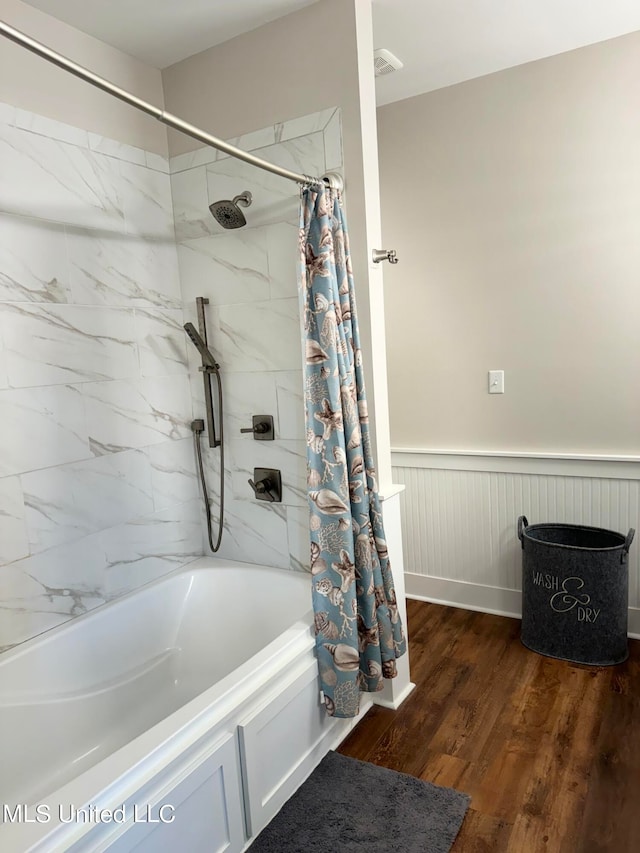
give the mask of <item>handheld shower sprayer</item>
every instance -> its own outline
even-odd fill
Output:
[[[204,306],[210,301],[204,297],[196,298],[199,330],[190,322],[184,323],[184,329],[201,356],[202,363],[199,369],[203,376],[206,412],[208,431],[209,446],[213,448],[221,446],[222,440],[222,422],[223,412],[222,387],[219,366],[207,344],[207,333]],[[219,439],[216,433],[216,418],[211,390],[211,375],[215,376],[218,393]]]
[[[208,348],[204,340],[191,322],[184,324],[184,328],[190,338],[200,353],[203,363],[203,367],[216,371],[219,369],[219,365]]]
[[[209,545],[214,554],[219,549],[223,532],[224,520],[224,479],[225,475],[224,458],[223,425],[224,420],[222,382],[219,367],[207,344],[207,333],[204,307],[209,301],[207,297],[197,297],[196,302],[200,331],[190,322],[184,323],[184,329],[200,354],[202,361],[201,371],[203,376],[209,447],[219,449],[220,457],[219,515],[217,525],[217,535],[214,539],[211,505],[207,488],[201,448],[201,436],[204,431],[204,419],[195,419],[191,424],[205,510]],[[217,393],[219,437],[216,436],[216,421],[211,386],[212,373],[215,378]]]

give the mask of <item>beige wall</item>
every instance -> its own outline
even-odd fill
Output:
[[[372,434],[382,488],[386,488],[391,478],[382,295],[382,272],[369,263],[370,249],[380,243],[380,221],[376,143],[376,124],[371,0],[320,0],[320,2],[175,64],[162,72],[167,110],[226,140],[265,126],[336,106],[341,108],[346,189],[345,197],[349,220],[352,256],[357,293],[369,404],[373,413]],[[171,131],[168,138],[171,156],[198,148],[199,142]]]
[[[637,83],[640,78],[640,33],[636,33],[383,107],[378,112],[383,231],[386,244],[397,247],[400,263],[386,272],[387,333],[392,445],[399,447],[640,454],[640,332],[640,115]],[[506,370],[506,394],[487,394],[487,370]]]
[[[282,121],[340,105],[353,116],[359,109],[355,31],[354,0],[321,0],[313,5],[197,54],[163,70],[162,75],[167,110],[225,140]],[[171,156],[199,148],[201,143],[180,133],[169,131]]]
[[[167,156],[167,129],[155,120],[58,68],[3,37],[0,41],[0,101],[161,155]],[[150,67],[118,50],[17,0],[0,0],[0,19],[109,80],[158,106],[163,107],[161,71]]]

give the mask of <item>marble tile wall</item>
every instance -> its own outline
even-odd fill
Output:
[[[225,401],[225,527],[219,554],[230,558],[295,570],[308,571],[309,549],[301,337],[296,278],[299,189],[296,184],[205,147],[171,159],[171,180],[179,266],[185,315],[195,323],[195,297],[209,297],[206,313],[210,346],[221,366]],[[322,175],[327,170],[342,169],[340,110],[335,109],[299,118],[228,141],[265,159],[304,174]],[[213,201],[232,198],[247,189],[253,194],[252,205],[244,210],[248,225],[240,229],[224,231],[211,216],[207,208]],[[275,505],[256,501],[247,481],[256,467],[273,467],[282,471],[283,502]],[[272,442],[257,441],[239,430],[251,425],[251,414],[271,414],[274,418],[276,439]],[[196,350],[189,346],[188,356],[195,416],[204,417],[203,387]],[[219,490],[219,452],[203,441],[205,464],[216,515]]]
[[[0,649],[7,648],[138,586],[202,554],[202,528],[190,428],[192,410],[168,162],[155,155],[4,105],[0,106],[0,584]]]
[[[305,455],[300,336],[296,283],[298,186],[206,148],[170,160],[0,103],[0,589],[0,651],[127,592],[206,551],[203,516],[194,464],[190,420],[205,415],[197,355],[182,332],[183,321],[195,319],[195,296],[206,296],[210,344],[222,367],[226,406],[226,522],[220,556],[297,570],[308,567],[308,513],[304,494]],[[339,110],[330,110],[275,125],[230,142],[297,171],[316,174],[343,167]],[[254,204],[246,210],[248,227],[224,232],[209,215],[208,204],[250,189]],[[255,466],[281,468],[284,487],[283,504],[257,503],[247,482]],[[270,444],[239,433],[255,413],[274,414],[277,439]],[[204,446],[204,458],[215,510],[218,491],[219,453]]]

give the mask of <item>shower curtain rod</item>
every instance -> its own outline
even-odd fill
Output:
[[[336,173],[331,172],[321,178],[297,173],[257,157],[252,154],[227,143],[170,113],[157,107],[110,82],[4,22],[0,20],[0,34],[30,51],[87,82],[144,112],[166,125],[223,152],[257,167],[306,186],[326,185],[338,189],[342,189],[342,177]]]

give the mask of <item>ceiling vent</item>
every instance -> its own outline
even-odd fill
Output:
[[[385,49],[378,49],[374,51],[374,60],[375,76],[379,76],[386,75],[403,68],[403,63],[394,55],[389,51]]]

